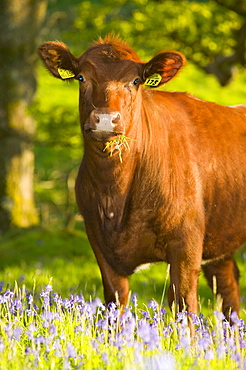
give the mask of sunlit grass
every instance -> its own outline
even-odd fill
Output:
[[[83,294],[86,300],[94,299],[98,297],[103,301],[103,292],[100,271],[81,222],[78,227],[82,231],[53,231],[42,228],[37,228],[13,233],[1,239],[0,281],[4,283],[3,289],[13,289],[16,281],[20,286],[25,285],[28,290],[32,290],[34,280],[35,282],[35,291],[40,292],[51,280],[54,289],[63,297],[73,294]],[[167,281],[168,271],[168,265],[165,263],[158,263],[152,265],[147,269],[134,274],[130,277],[130,288],[133,295],[137,293],[139,304],[147,304],[150,300],[155,299],[160,303],[163,302],[167,307],[167,290],[169,281]],[[213,294],[208,286],[202,272],[199,279],[199,311],[205,315],[209,315],[213,311],[215,303],[215,299]],[[242,250],[237,253],[237,259],[241,273],[240,284],[241,288],[242,304],[241,316],[244,317],[244,313],[246,292],[246,275],[244,271],[245,257]]]

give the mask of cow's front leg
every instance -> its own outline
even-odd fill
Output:
[[[104,297],[107,304],[111,302],[115,302],[118,300],[122,308],[127,304],[129,295],[129,282],[127,276],[123,276],[117,273],[108,263],[101,252],[99,248],[94,247],[93,249],[100,269],[101,273],[104,290]]]
[[[122,307],[126,306],[127,302],[128,302],[129,292],[129,282],[127,277],[119,275],[119,274],[110,267],[107,263],[102,263],[104,264],[100,267],[102,278],[104,289],[104,297],[107,304],[111,302],[116,302],[118,299],[121,306]]]
[[[200,271],[201,259],[201,254],[198,247],[196,253],[190,251],[184,246],[173,246],[169,250],[168,258],[168,262],[170,265],[170,286],[168,292],[168,299],[170,308],[173,309],[173,305],[175,308],[175,312],[181,311],[185,309],[189,313],[197,313],[198,304],[197,301],[198,279]],[[194,329],[190,322],[191,333],[194,334]]]

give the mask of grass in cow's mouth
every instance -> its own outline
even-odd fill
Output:
[[[108,142],[107,143],[104,149],[105,152],[108,148],[110,151],[110,156],[112,156],[113,152],[116,150],[118,150],[119,157],[121,164],[122,162],[122,150],[126,149],[130,151],[130,147],[129,146],[128,141],[132,140],[134,140],[130,138],[125,136],[126,135],[123,134],[119,135],[114,139]]]

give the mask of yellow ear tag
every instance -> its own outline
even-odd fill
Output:
[[[161,75],[156,73],[150,76],[150,77],[146,79],[145,84],[145,85],[154,87],[159,85],[159,84],[162,79]]]
[[[74,73],[68,70],[60,68],[58,68],[58,72],[60,75],[62,79],[67,79],[72,78],[76,75]]]

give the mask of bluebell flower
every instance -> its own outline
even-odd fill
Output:
[[[109,357],[107,352],[103,352],[105,353],[102,353],[101,357],[103,361],[105,364],[105,365],[109,365],[110,364]]]
[[[218,360],[219,359],[225,358],[224,357],[227,351],[226,347],[224,343],[219,343],[216,348],[217,356]]]
[[[127,321],[122,329],[122,333],[125,337],[127,342],[131,341],[134,334],[135,329],[136,325],[136,322],[134,318],[132,317],[131,319]]]
[[[4,343],[2,339],[0,339],[0,353],[4,352],[5,347]]]
[[[239,325],[241,322],[241,321],[238,316],[237,314],[238,313],[234,311],[234,312],[231,313],[230,318],[233,324],[235,325]]]
[[[165,337],[169,337],[173,331],[173,329],[171,325],[167,325],[169,326],[164,327],[163,332],[163,336]]]
[[[228,338],[227,343],[228,347],[232,352],[236,352],[237,348],[236,343],[235,345],[235,341],[233,337],[229,337],[231,338]]]
[[[0,281],[0,293],[2,290],[4,285],[4,281]]]
[[[106,319],[99,319],[96,324],[96,326],[102,329],[103,330],[108,330],[108,326],[109,326],[107,317]]]
[[[204,358],[207,360],[213,360],[214,358],[214,353],[212,349],[208,349],[205,353]]]
[[[125,341],[123,335],[120,333],[116,333],[115,339],[113,343],[113,345],[119,349],[119,350],[123,348],[125,345]]]
[[[212,343],[211,337],[210,337],[209,333],[205,333],[204,332],[203,337],[202,337],[198,339],[198,351],[206,351],[208,348]]]
[[[74,332],[77,334],[78,333],[82,333],[84,331],[83,326],[84,325],[80,324],[78,325],[74,328]]]
[[[139,306],[138,305],[138,303],[137,294],[133,294],[131,298],[131,300],[135,307]]]
[[[13,337],[16,341],[20,341],[20,338],[23,331],[22,327],[18,326],[17,327],[13,329]]]
[[[27,294],[28,305],[30,305],[30,307],[33,303],[34,299],[33,300],[33,295],[31,294]]]
[[[60,358],[62,357],[62,351],[61,353],[62,347],[60,341],[59,337],[58,339],[57,337],[54,341],[53,345],[53,349],[55,349],[55,355]]]
[[[70,341],[67,345],[66,350],[67,348],[67,354],[68,358],[76,358],[77,354],[76,355],[76,350],[72,343]]]
[[[158,309],[158,302],[157,304],[156,300],[153,299],[149,302],[148,307],[148,308],[152,308],[154,311]]]
[[[138,334],[141,339],[146,343],[148,343],[150,339],[150,326],[146,319],[140,319],[138,323]]]
[[[223,321],[225,318],[224,314],[220,311],[214,311],[214,315],[219,321]]]
[[[149,312],[147,311],[143,311],[142,314],[145,319],[149,320],[151,317]]]
[[[69,362],[68,358],[64,358],[63,365],[63,369],[66,370],[70,370],[71,368],[70,362]]]
[[[53,324],[51,324],[49,328],[49,332],[52,336],[56,336],[57,334],[57,330],[55,325]]]
[[[36,345],[44,344],[46,342],[46,338],[42,335],[38,335],[37,337],[33,338],[34,343],[38,344]]]

